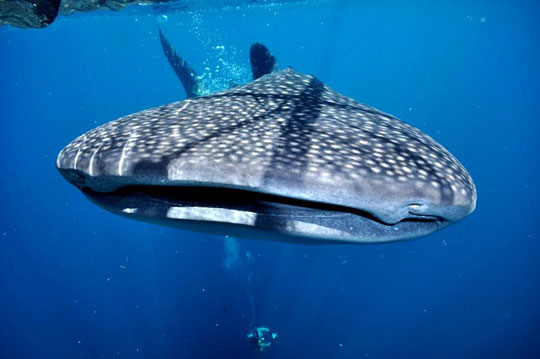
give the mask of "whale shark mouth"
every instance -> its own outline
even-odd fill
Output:
[[[237,236],[253,236],[252,231],[244,231],[249,228],[262,232],[272,233],[271,238],[278,240],[281,235],[287,236],[286,241],[291,241],[290,237],[302,237],[315,239],[317,243],[324,243],[324,240],[350,242],[377,242],[411,238],[427,234],[446,226],[448,221],[438,216],[420,215],[409,212],[410,216],[395,223],[385,223],[368,211],[339,205],[292,198],[278,195],[241,189],[222,187],[195,186],[128,185],[111,192],[97,192],[88,187],[83,189],[83,193],[93,202],[114,213],[135,219],[149,222],[190,229],[196,226],[198,231],[214,233],[226,233]]]

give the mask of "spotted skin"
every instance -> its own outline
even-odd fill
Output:
[[[127,185],[190,186],[209,186],[238,189],[362,210],[372,215],[383,224],[392,225],[406,219],[438,217],[450,223],[460,220],[474,210],[476,199],[475,186],[467,171],[448,151],[424,133],[392,116],[337,93],[312,76],[302,74],[288,68],[242,86],[209,95],[186,100],[132,114],[96,128],[77,138],[61,151],[57,159],[57,166],[67,179],[75,183],[73,172],[84,181],[83,187],[96,192],[110,192]]]

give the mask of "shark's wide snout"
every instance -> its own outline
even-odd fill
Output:
[[[109,211],[138,220],[224,234],[230,233],[232,225],[242,233],[247,229],[270,233],[304,237],[319,241],[329,240],[368,243],[414,238],[431,233],[464,218],[475,209],[476,189],[470,175],[454,156],[432,138],[392,116],[348,98],[330,89],[313,77],[287,69],[260,78],[254,82],[222,92],[194,98],[138,112],[100,126],[76,138],[61,151],[57,159],[57,167],[64,178],[82,191],[91,200]]]

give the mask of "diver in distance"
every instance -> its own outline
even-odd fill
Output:
[[[198,75],[185,59],[178,54],[164,35],[158,26],[160,41],[166,58],[184,87],[186,93],[186,97],[190,98],[206,94],[207,92],[202,83],[200,83]],[[253,43],[250,49],[250,59],[253,81],[265,75],[279,70],[277,64],[275,57],[271,53],[265,45],[258,43]],[[233,88],[236,84],[231,84]]]
[[[267,348],[271,346],[277,337],[277,333],[271,332],[268,328],[264,327],[256,327],[249,332],[247,336],[248,341],[254,344],[258,348],[262,351]]]

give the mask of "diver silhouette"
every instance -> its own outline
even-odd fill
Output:
[[[262,351],[267,348],[271,346],[277,337],[277,333],[271,332],[268,328],[264,327],[256,327],[249,332],[247,336],[248,341],[254,344],[258,348]]]

